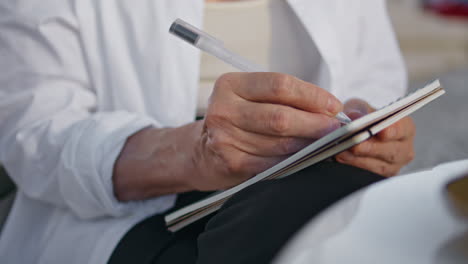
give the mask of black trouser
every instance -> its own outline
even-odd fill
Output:
[[[110,259],[109,264],[130,263],[142,264],[153,263],[161,264],[170,263],[197,263],[201,264],[214,263],[269,263],[287,240],[309,220],[331,204],[359,189],[382,179],[382,177],[360,169],[332,162],[323,162],[283,179],[260,182],[243,190],[229,199],[219,212],[173,234],[167,231],[164,224],[163,216],[156,215],[143,221],[130,230],[120,242]],[[176,208],[199,199],[204,193],[180,194]]]

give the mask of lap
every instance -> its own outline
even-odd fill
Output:
[[[149,254],[143,254],[139,251],[139,255],[148,255],[149,262],[140,262],[130,261],[134,263],[196,263],[202,264],[217,263],[268,263],[295,232],[311,218],[336,201],[361,188],[382,179],[382,177],[369,172],[337,163],[324,162],[315,166],[310,167],[286,178],[278,180],[260,182],[241,191],[228,200],[218,213],[174,234],[169,233],[165,228],[162,216],[153,216],[151,221],[146,220],[131,230],[121,242],[111,258],[110,263],[119,263],[111,260],[122,259],[127,255],[133,256],[137,254],[124,250],[124,245],[136,245],[142,243],[141,251],[149,251]],[[135,229],[144,229],[145,224],[153,226],[147,230],[139,232],[139,237],[148,230],[152,233],[151,242],[129,234],[136,233]]]

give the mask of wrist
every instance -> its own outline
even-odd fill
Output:
[[[179,135],[174,135],[177,139],[177,149],[175,149],[174,158],[174,162],[176,167],[173,172],[172,176],[176,184],[181,188],[182,192],[197,190],[197,180],[203,172],[203,166],[201,162],[203,155],[202,146],[203,146],[201,137],[203,128],[203,121],[197,121],[180,128]]]
[[[177,128],[156,128],[150,127],[142,130],[129,137],[115,164],[113,177],[114,193],[118,200],[125,201],[146,199],[164,195],[185,192],[194,190],[193,183],[194,174],[198,173],[196,162],[196,155],[194,149],[196,145],[200,134],[201,128],[200,122],[196,122]]]

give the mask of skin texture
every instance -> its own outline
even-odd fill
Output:
[[[227,188],[240,183],[275,164],[324,135],[340,126],[334,116],[343,109],[343,105],[332,95],[320,88],[291,76],[277,73],[230,73],[220,77],[215,86],[205,119],[182,127],[158,129],[150,127],[136,133],[128,139],[115,164],[113,177],[114,193],[119,201],[141,200],[168,194],[185,192],[195,190],[217,190]],[[414,156],[413,145],[415,130],[412,120],[408,117],[381,132],[377,136],[335,157],[337,161],[365,169],[386,176],[396,175],[401,168],[412,160]],[[345,112],[354,119],[374,110],[366,102],[359,100],[351,100],[345,104]],[[237,0],[206,0],[206,2],[231,2]]]
[[[179,128],[147,128],[135,134],[128,139],[115,164],[113,179],[115,196],[121,201],[140,200],[168,194],[199,190],[203,191],[224,189],[240,183],[279,162],[317,139],[339,127],[339,122],[333,117],[339,112],[344,110],[353,120],[375,110],[364,101],[356,99],[348,101],[344,106],[332,95],[321,88],[288,75],[277,73],[229,73],[220,77],[216,82],[205,119]],[[376,136],[336,156],[336,161],[362,168],[388,177],[396,175],[402,167],[410,162],[414,157],[413,145],[415,133],[415,127],[411,118],[407,117],[381,132]]]
[[[336,156],[336,160],[342,163],[362,168],[387,177],[393,176],[397,175],[401,168],[413,160],[415,155],[414,148],[414,138],[416,133],[416,129],[413,121],[410,117],[406,117],[393,125],[382,131],[374,137]],[[345,105],[345,113],[349,115],[352,119],[358,118],[368,113],[375,111],[368,103],[358,99],[349,100]]]
[[[288,75],[277,73],[229,73],[220,77],[217,81],[210,99],[205,119],[182,127],[161,129],[147,128],[135,134],[128,139],[115,164],[113,178],[115,196],[121,201],[138,200],[173,193],[177,193],[195,190],[219,190],[236,185],[277,163],[317,139],[339,127],[339,122],[333,117],[344,108],[342,103],[326,90]]]

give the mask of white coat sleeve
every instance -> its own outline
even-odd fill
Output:
[[[148,117],[124,111],[108,112],[97,112],[97,96],[90,82],[85,59],[80,41],[80,29],[74,17],[72,8],[68,6],[71,1],[8,1],[0,1],[0,160],[22,192],[30,198],[71,210],[80,218],[115,217],[131,214],[138,210],[151,210],[155,213],[166,210],[174,204],[175,195],[169,195],[142,202],[119,203],[113,194],[112,175],[115,161],[127,138],[134,133],[149,125],[158,126],[156,121]]]
[[[357,49],[355,58],[347,68],[349,89],[344,95],[344,101],[353,97],[357,97],[365,100],[375,107],[379,108],[388,104],[405,95],[407,88],[407,74],[406,69],[392,25],[388,14],[385,0],[361,0],[361,7],[359,40],[360,42]]]

